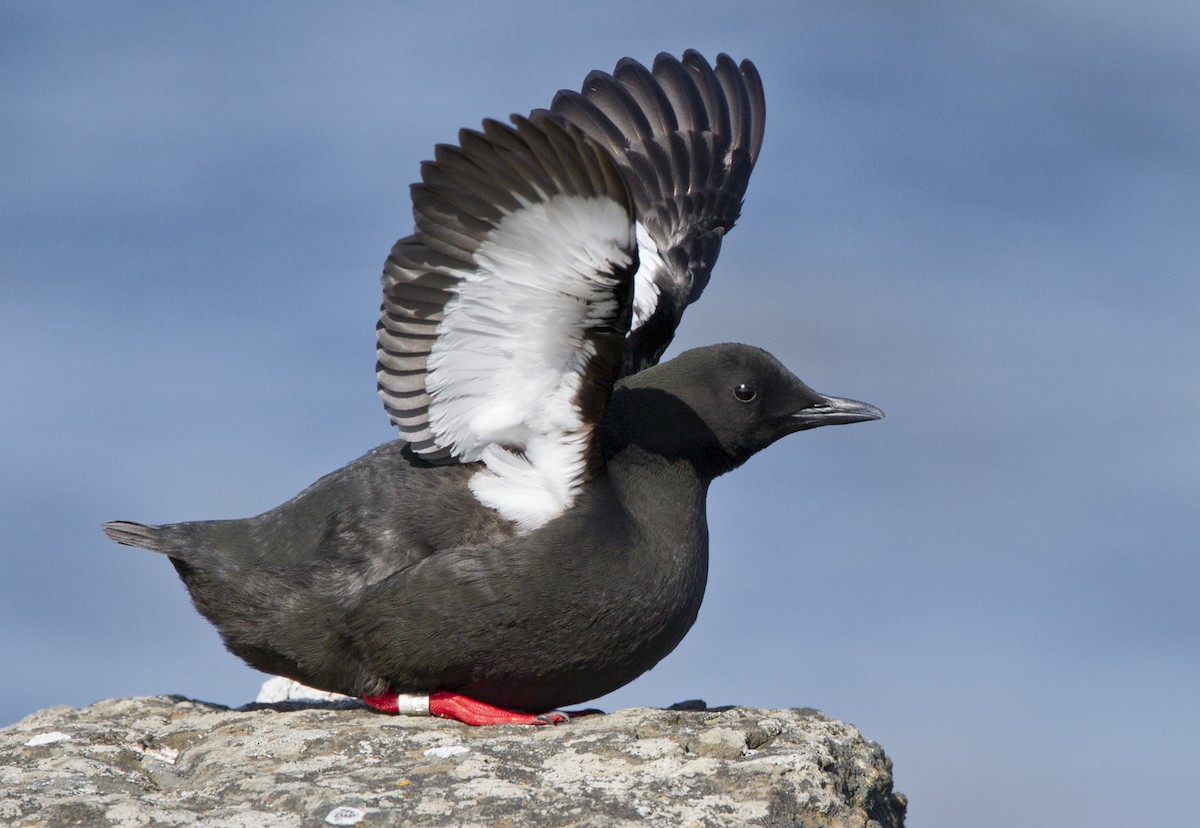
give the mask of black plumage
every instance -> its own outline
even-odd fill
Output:
[[[321,689],[366,697],[450,691],[501,707],[537,712],[594,698],[629,682],[669,653],[693,624],[703,596],[709,560],[705,500],[709,483],[786,434],[824,425],[865,421],[883,416],[874,406],[815,393],[763,350],[733,343],[692,350],[658,366],[684,309],[703,290],[725,233],[733,226],[762,140],[765,107],[755,67],[721,56],[713,67],[690,51],[681,60],[659,55],[651,71],[626,58],[612,74],[591,73],[580,93],[560,92],[550,109],[459,134],[459,146],[439,146],[412,191],[416,232],[396,243],[383,272],[384,298],[377,332],[379,392],[403,439],[376,448],[275,509],[251,518],[154,526],[120,521],[104,525],[112,540],[169,555],[201,613],[217,627],[228,649],[254,667]]]
[[[114,540],[171,556],[199,611],[217,626],[227,647],[253,667],[323,689],[354,695],[450,689],[502,707],[538,711],[591,699],[621,686],[650,668],[674,648],[694,622],[704,593],[708,561],[705,498],[710,481],[788,433],[822,425],[863,421],[881,416],[875,408],[814,393],[763,350],[732,344],[695,349],[622,381],[612,395],[600,430],[604,467],[570,511],[525,535],[473,499],[467,484],[470,466],[433,466],[416,457],[399,441],[388,443],[324,478],[288,502],[255,518],[151,527],[117,521],[104,528]]]

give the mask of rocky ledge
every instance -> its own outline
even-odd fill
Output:
[[[674,826],[747,825],[896,828],[903,825],[904,798],[892,791],[891,763],[878,745],[863,738],[857,729],[812,710],[714,709],[633,709],[581,718],[561,726],[471,728],[445,720],[377,715],[356,703],[289,702],[251,705],[237,710],[172,696],[106,700],[81,709],[50,707],[0,731],[0,823],[22,826],[67,825],[278,826],[371,825],[655,825]]]

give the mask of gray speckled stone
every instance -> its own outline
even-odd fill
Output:
[[[0,731],[0,822],[21,826],[86,825],[322,826],[327,825],[658,825],[669,826],[766,825],[897,828],[903,824],[904,797],[892,794],[891,764],[881,749],[852,727],[811,710],[626,710],[546,728],[472,728],[437,719],[381,716],[356,705],[252,705],[238,711],[172,696],[107,700],[82,709],[50,707]]]

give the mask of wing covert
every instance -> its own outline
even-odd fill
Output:
[[[377,332],[377,385],[389,414],[414,453],[431,462],[483,462],[488,468],[471,479],[475,496],[524,528],[532,528],[564,510],[600,462],[593,432],[619,371],[632,312],[632,276],[638,265],[633,209],[627,189],[607,152],[573,126],[545,119],[536,122],[514,116],[514,127],[486,120],[481,132],[462,130],[458,146],[438,145],[434,160],[422,165],[422,181],[412,187],[415,234],[396,242],[383,273],[384,297]]]

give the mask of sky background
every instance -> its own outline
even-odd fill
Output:
[[[252,700],[263,677],[226,653],[163,557],[113,545],[99,531],[106,518],[163,522],[257,514],[393,435],[374,389],[374,332],[381,265],[393,241],[412,227],[407,189],[436,142],[454,141],[458,128],[546,105],[559,87],[577,88],[589,70],[690,48],[754,59],[765,81],[767,137],[742,213],[702,300],[688,311],[672,351],[722,340],[762,345],[818,390],[881,405],[887,420],[790,436],[712,486],[710,587],[698,623],[676,652],[646,676],[598,703],[607,709],[702,698],[712,704],[818,708],[857,725],[889,752],[914,826],[1072,826],[1188,824],[1200,761],[1200,10],[1194,0],[953,2],[638,3],[4,3],[0,19],[0,726],[48,705],[83,705],[107,697],[171,692],[236,706]]]

